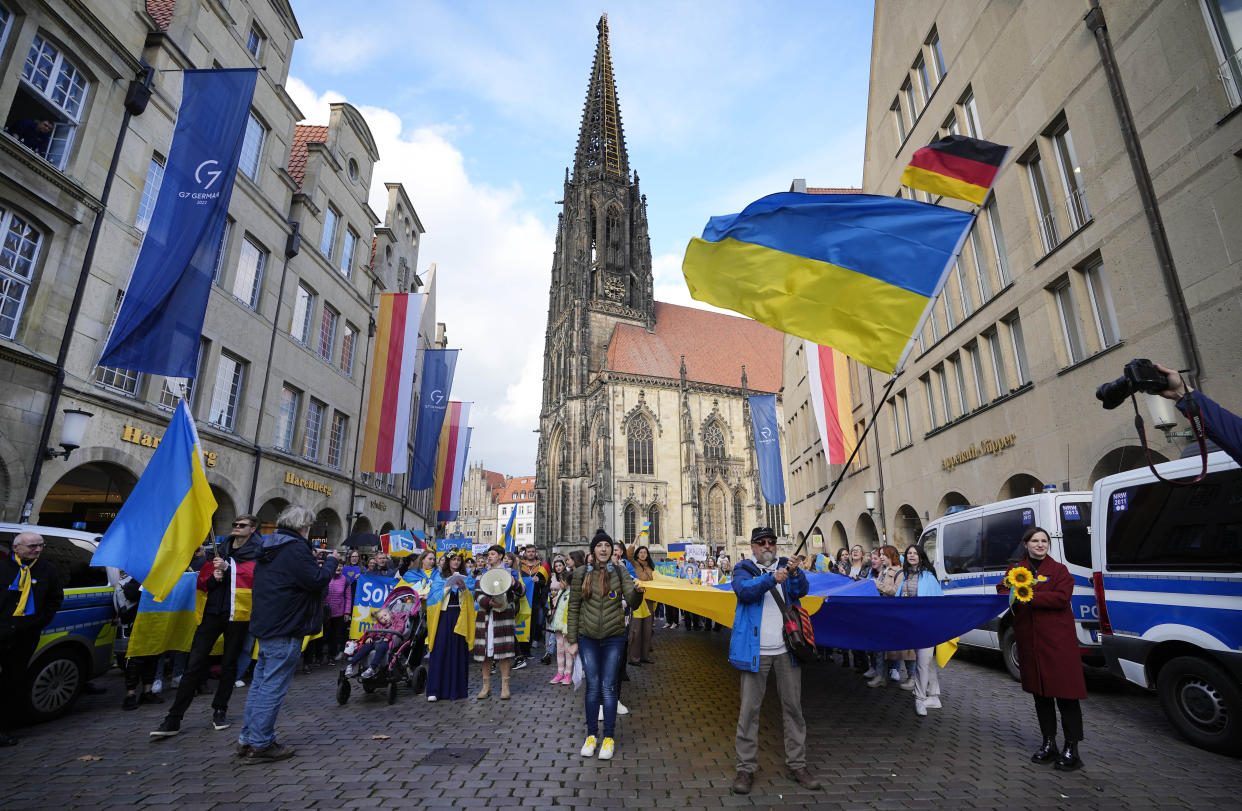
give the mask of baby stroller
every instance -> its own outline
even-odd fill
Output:
[[[393,629],[371,628],[368,633],[390,635],[388,651],[383,661],[373,662],[369,668],[354,675],[347,675],[349,667],[343,667],[338,677],[336,696],[339,705],[347,704],[352,690],[352,681],[357,680],[366,694],[371,694],[380,689],[386,689],[388,704],[396,703],[399,683],[404,682],[417,693],[425,689],[427,678],[426,666],[421,663],[422,655],[415,655],[415,640],[424,634],[424,612],[420,611],[420,599],[418,593],[410,586],[400,585],[391,590],[382,607],[393,616]],[[345,652],[352,655],[356,650],[357,641],[349,641]]]

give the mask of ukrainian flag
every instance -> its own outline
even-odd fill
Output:
[[[159,445],[135,487],[104,535],[92,559],[92,566],[112,566],[124,570],[143,584],[156,600],[164,600],[171,592],[192,558],[194,549],[200,545],[211,531],[211,518],[218,505],[205,478],[197,430],[185,404],[181,400]]]
[[[196,611],[196,572],[186,572],[177,579],[169,595],[162,601],[156,600],[152,594],[144,588],[141,593],[138,610],[130,636],[127,655],[132,657],[161,654],[168,650],[189,651],[198,622]]]
[[[701,238],[691,239],[683,263],[683,273],[692,297],[748,316],[785,333],[830,346],[881,372],[896,371],[958,254],[975,216],[969,213],[896,197],[778,193],[757,200],[738,214],[710,218]]]

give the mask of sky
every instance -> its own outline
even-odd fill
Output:
[[[656,300],[710,308],[690,299],[680,268],[686,245],[713,215],[733,213],[765,194],[787,190],[795,177],[815,187],[861,185],[873,5],[862,0],[806,2],[653,2],[633,0],[610,10],[581,2],[444,2],[367,0],[364,14],[342,15],[339,2],[295,0],[294,10],[304,37],[295,46],[287,89],[309,124],[326,124],[331,102],[346,101],[358,108],[370,126],[382,157],[373,175],[372,209],[384,216],[384,182],[403,183],[426,230],[420,250],[419,273],[437,264],[437,320],[446,323],[449,346],[461,349],[451,398],[472,402],[470,461],[511,476],[534,474],[543,369],[543,345],[556,221],[566,168],[571,165],[597,39],[596,22],[608,10],[612,61],[630,166],[647,197]]]

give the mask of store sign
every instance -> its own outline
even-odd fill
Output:
[[[369,502],[370,507],[380,512],[385,512],[387,506],[385,502],[381,500],[377,499],[370,499]]]
[[[293,485],[324,494],[326,496],[331,497],[333,491],[331,485],[316,481],[302,478],[292,471],[286,471],[285,478],[285,483]]]
[[[121,440],[153,449],[158,447],[162,437],[147,433],[138,428],[125,424],[122,429]],[[203,451],[204,462],[206,467],[215,467],[217,459],[217,453],[213,451]]]
[[[1016,434],[1009,434],[995,439],[985,439],[978,443],[973,443],[966,449],[954,455],[942,459],[942,470],[951,471],[957,466],[976,459],[983,455],[999,455],[1006,449],[1016,445]]]

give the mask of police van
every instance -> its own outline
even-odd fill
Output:
[[[10,555],[13,537],[22,532],[37,532],[46,542],[39,558],[55,566],[64,590],[64,601],[50,624],[44,628],[37,648],[31,659],[22,694],[9,700],[18,700],[21,710],[35,719],[51,718],[66,712],[78,698],[86,682],[107,671],[111,663],[117,627],[113,594],[119,573],[115,569],[91,566],[91,559],[101,536],[97,533],[50,527],[0,523],[0,554]]]
[[[1179,487],[1159,481],[1147,467],[1103,478],[1094,485],[1093,502],[1096,518],[1092,540],[1098,569],[1094,581],[1099,606],[1103,653],[1111,671],[1135,684],[1158,692],[1162,708],[1174,726],[1194,745],[1214,751],[1242,756],[1242,471],[1224,452],[1211,453],[1204,480]],[[1201,459],[1193,456],[1160,465],[1155,469],[1166,479],[1190,480],[1201,471]]]
[[[1050,556],[1067,566],[1075,582],[1072,605],[1080,651],[1088,661],[1099,658],[1099,626],[1093,587],[1090,531],[1091,492],[1056,492],[1050,485],[1044,492],[981,506],[960,508],[927,524],[919,541],[934,564],[946,595],[994,594],[1007,569],[1026,556],[1020,538],[1032,526],[1044,527],[1051,536]],[[1006,667],[1014,679],[1020,679],[1016,641],[1009,610],[960,637],[959,644],[1002,651]]]

